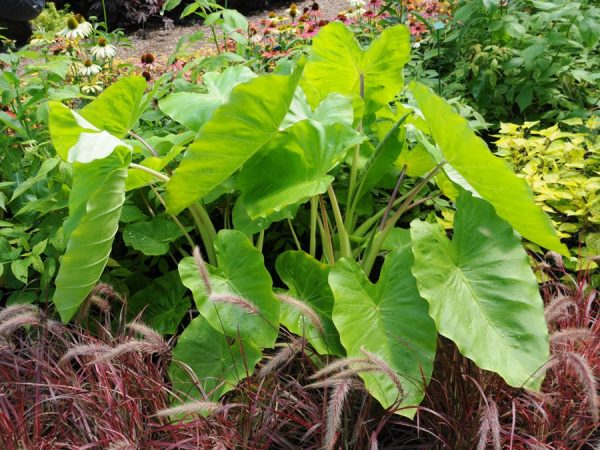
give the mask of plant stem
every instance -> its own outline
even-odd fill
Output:
[[[371,228],[385,213],[387,207],[380,210],[360,225],[352,235],[353,240],[357,240],[363,237],[368,233]],[[406,199],[407,195],[405,194],[394,201],[391,208],[394,208],[398,206]]]
[[[257,242],[255,246],[258,250],[262,252],[264,242],[265,230],[260,230],[258,237]]]
[[[352,258],[352,251],[349,238],[348,233],[344,225],[343,219],[335,193],[331,184],[330,184],[327,189],[328,194],[331,204],[334,216],[336,222],[340,245],[340,252],[343,258],[344,257]]]
[[[300,251],[302,250],[301,245],[299,241],[298,237],[293,226],[293,224],[290,218],[288,218],[287,221],[296,246],[298,251]]]
[[[358,161],[360,154],[360,143],[355,146],[352,162],[349,183],[348,188],[347,201],[347,205],[351,206],[355,191],[355,187],[358,174]],[[346,225],[351,225],[350,222],[352,217],[351,214],[346,214]],[[360,124],[357,131],[361,131],[362,126]],[[349,210],[347,213],[351,212]]]
[[[205,209],[198,203],[196,203],[188,207],[203,242],[209,263],[215,266],[217,265],[216,254],[215,255],[214,245],[217,235],[216,231]]]
[[[159,153],[146,141],[140,136],[134,132],[129,130],[128,134],[132,137],[139,141],[142,145],[148,149],[152,155],[158,157]]]
[[[217,234],[210,218],[206,211],[199,203],[192,205],[188,208],[192,216],[197,229],[201,236],[210,265],[217,265],[215,250],[214,252],[214,244]],[[168,182],[171,178],[159,172],[144,166],[130,162],[130,168],[142,170],[152,175],[161,181]],[[166,209],[166,203],[161,202]],[[194,245],[192,240],[191,245]]]
[[[145,166],[134,163],[130,163],[129,167],[133,169],[136,169],[141,170],[152,175],[156,178],[164,182],[169,182],[170,178],[167,176],[159,172]]]
[[[398,179],[388,203],[383,217],[379,228],[380,232],[382,230],[388,217],[391,210],[393,204],[397,196],[399,189],[404,178],[406,174],[407,169],[407,165],[405,163],[398,178]]]
[[[211,30],[213,38],[214,43],[216,47],[217,53],[219,56],[221,52],[219,47],[218,40],[216,34],[214,25],[211,25]]]
[[[367,177],[363,176],[356,191],[352,192],[352,196],[349,195],[348,200],[348,207],[345,224],[349,233],[351,233],[355,226],[354,214],[358,205],[364,185]],[[409,113],[406,113],[393,125],[376,147],[367,164],[365,170],[365,174],[367,173],[369,168],[374,162],[382,151],[386,143],[390,140],[393,135],[408,117]]]
[[[105,4],[105,0],[102,0],[102,4],[104,19],[105,31],[108,32],[109,30],[108,31],[107,13]]]
[[[354,150],[353,158],[351,167],[347,199],[347,205],[351,205],[357,179],[358,171],[358,161],[360,154],[360,144],[357,144]],[[359,78],[360,82],[359,93],[361,98],[364,100],[364,74],[361,73]],[[346,226],[351,225],[351,217],[346,216]],[[362,133],[362,119],[358,126],[357,130]]]
[[[319,200],[321,212],[322,221],[320,221],[320,228],[323,245],[323,251],[327,259],[329,264],[332,265],[335,263],[335,257],[332,240],[331,234],[329,228],[329,223],[327,214],[324,202],[321,196],[319,196]]]
[[[311,256],[316,258],[316,242],[317,220],[317,197],[313,196],[310,200],[310,234],[309,253]]]
[[[394,227],[396,223],[400,218],[409,208],[413,199],[438,172],[447,161],[442,161],[431,170],[407,195],[405,200],[393,216],[387,220],[383,229],[376,234],[372,242],[369,246],[366,256],[362,263],[363,269],[368,276],[371,271],[379,252],[389,233]]]

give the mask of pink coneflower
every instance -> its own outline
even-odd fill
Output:
[[[345,24],[350,24],[352,21],[347,15],[341,12],[340,12],[337,17],[336,20],[341,22]]]
[[[369,9],[363,13],[363,17],[369,19],[374,19],[377,15],[373,10]]]
[[[318,3],[317,2],[313,2],[308,13],[309,13],[310,16],[316,17],[321,15],[320,7]]]
[[[418,37],[427,31],[427,29],[425,25],[421,22],[416,22],[410,25],[410,33],[414,36]]]
[[[316,35],[318,33],[319,29],[316,25],[312,24],[308,24],[299,35],[301,38],[306,39],[310,39]]]

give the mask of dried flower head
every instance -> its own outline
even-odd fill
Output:
[[[350,391],[351,382],[347,380],[343,380],[336,383],[330,397],[327,408],[327,424],[324,442],[324,449],[331,450],[334,448],[337,436],[337,433],[340,427],[344,404],[346,400],[347,396]]]
[[[278,299],[282,302],[287,304],[291,306],[299,312],[303,316],[307,318],[314,327],[318,329],[322,336],[326,332],[319,316],[310,305],[295,298],[289,295],[285,294],[277,294],[276,297]]]
[[[149,65],[155,62],[155,56],[151,53],[143,53],[141,57],[141,63]]]
[[[221,303],[230,304],[242,309],[251,314],[258,314],[259,312],[258,308],[252,303],[248,300],[242,297],[231,294],[211,294],[209,297],[209,301],[216,303]]]
[[[222,405],[214,402],[204,401],[194,401],[196,402],[185,403],[174,407],[163,409],[157,412],[155,416],[162,417],[175,416],[179,415],[196,414],[213,413],[217,411],[222,408]]]

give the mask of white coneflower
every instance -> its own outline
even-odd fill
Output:
[[[83,31],[84,32],[86,37],[90,35],[93,31],[93,26],[88,22],[85,19],[81,14],[76,14],[75,17],[78,22],[79,26]]]
[[[348,0],[348,2],[352,9],[359,9],[364,8],[366,4],[365,0]]]
[[[92,80],[91,82],[87,83],[82,83],[80,86],[81,92],[87,95],[94,95],[98,94],[103,91],[104,87],[100,81],[96,80]]]
[[[96,46],[92,47],[91,52],[94,57],[99,60],[103,60],[112,59],[116,54],[116,49],[113,45],[109,44],[107,40],[103,37],[99,37],[98,41]]]
[[[78,71],[80,75],[85,76],[90,76],[98,74],[101,70],[101,67],[95,64],[89,59],[88,59],[83,62],[84,63],[79,63],[78,66]]]
[[[75,40],[87,37],[93,30],[90,24],[84,20],[81,24],[76,16],[71,16],[67,21],[67,26],[59,34],[70,40]]]
[[[290,8],[286,10],[287,15],[288,15],[293,19],[295,19],[298,14],[298,7],[296,3],[292,3],[290,6]]]
[[[359,8],[353,9],[348,10],[345,15],[348,18],[353,19],[357,19],[363,16],[363,15],[366,11],[364,8],[360,7]]]

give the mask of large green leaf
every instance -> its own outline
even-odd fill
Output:
[[[344,356],[345,352],[340,343],[339,336],[331,318],[334,301],[333,294],[328,284],[329,266],[318,261],[306,253],[299,251],[288,251],[278,256],[276,263],[276,271],[289,289],[289,294],[294,298],[306,303],[319,317],[324,331],[317,326],[297,308],[282,302],[280,315],[282,324],[292,332],[307,339],[317,352],[323,355],[331,355]]]
[[[238,198],[234,206],[232,213],[232,218],[234,229],[243,233],[247,236],[250,236],[268,228],[272,223],[294,218],[300,205],[297,204],[284,208],[280,211],[267,216],[254,219],[250,218],[249,214],[240,198]]]
[[[58,154],[62,159],[71,163],[87,163],[107,157],[118,147],[130,148],[127,144],[106,131],[100,130],[75,111],[71,110],[59,102],[49,102],[49,123],[52,142]]]
[[[524,237],[546,248],[568,255],[568,250],[560,241],[550,220],[539,206],[534,203],[533,196],[525,180],[518,178],[505,161],[491,153],[484,141],[476,136],[469,126],[467,121],[454,112],[451,106],[425,86],[417,83],[411,83],[411,90],[427,122],[429,128],[446,161],[467,181],[478,194],[492,204],[500,217],[506,220]]]
[[[347,149],[363,141],[365,137],[349,126],[340,124],[325,125],[309,120],[303,120],[281,133],[266,146],[244,167],[237,180],[238,186],[242,193],[241,198],[251,218],[264,217],[288,206],[306,201],[313,196],[325,192],[334,178],[327,173],[344,159]]]
[[[387,254],[377,285],[372,285],[358,264],[351,260],[341,259],[331,270],[328,280],[334,295],[333,321],[339,332],[341,341],[349,357],[365,358],[364,349],[379,356],[396,372],[401,383],[403,391],[400,414],[412,417],[417,410],[411,406],[417,406],[424,397],[424,381],[428,382],[432,372],[436,346],[436,326],[427,313],[427,303],[420,297],[415,280],[410,271],[413,259],[409,248],[398,248]],[[378,372],[365,372],[361,375],[369,392],[386,408],[395,403],[400,395],[396,386],[389,376]]]
[[[203,391],[207,393],[212,401],[216,401],[225,393],[234,388],[239,381],[253,373],[256,365],[262,356],[260,350],[254,346],[245,342],[241,344],[239,340],[228,338],[213,328],[202,316],[197,316],[188,326],[178,339],[177,344],[173,350],[172,355],[175,362],[171,363],[169,374],[175,390],[203,400],[198,388],[188,374],[176,361],[182,362],[191,368],[200,382]]]
[[[48,101],[49,109],[49,130],[52,143],[58,154],[65,161],[69,161],[69,150],[76,145],[81,133],[95,133],[99,132],[98,128],[83,118],[77,113],[71,110],[60,102]]]
[[[259,311],[258,315],[251,313],[235,304],[210,301],[207,291],[193,258],[184,258],[179,265],[179,271],[183,284],[191,290],[198,309],[213,328],[231,337],[239,337],[243,340],[254,344],[261,348],[272,347],[278,334],[279,316],[279,302],[273,295],[271,278],[264,265],[263,256],[241,232],[230,230],[221,230],[215,245],[218,268],[208,266],[213,295],[226,295],[240,297],[256,306]]]
[[[409,32],[405,26],[399,25],[385,29],[372,43],[367,50],[361,49],[351,30],[341,23],[335,22],[324,27],[314,39],[310,56],[306,65],[302,85],[310,103],[315,106],[330,93],[335,92],[346,95],[352,95],[355,100],[355,111],[360,103],[360,77],[364,78],[365,112],[370,113],[377,111],[393,99],[403,86],[403,68],[409,58],[410,50]]]
[[[297,70],[293,75],[285,76],[272,74],[263,76],[237,86],[232,91],[228,101],[217,109],[211,118],[200,130],[198,139],[190,145],[181,163],[167,184],[166,200],[169,212],[177,213],[209,193],[237,170],[264,145],[278,133],[280,125],[288,110],[301,72]]]
[[[512,386],[536,389],[540,386],[542,376],[534,374],[546,361],[549,354],[546,325],[536,279],[530,267],[527,255],[510,225],[498,217],[491,205],[484,200],[475,198],[464,190],[457,201],[453,241],[448,240],[441,226],[416,220],[411,223],[412,246],[415,259],[413,270],[421,294],[430,304],[429,313],[436,323],[438,331],[455,342],[462,354],[471,359],[481,368],[497,372]]]
[[[169,217],[165,215],[159,215],[151,220],[129,224],[123,229],[123,239],[125,244],[147,255],[162,255],[168,252],[170,247],[170,243],[183,235],[182,231],[176,223]]]
[[[143,311],[141,318],[143,322],[162,334],[175,334],[179,324],[190,307],[190,301],[185,296],[187,290],[181,283],[179,275],[177,271],[173,271],[156,279],[149,285],[136,293],[127,301],[129,317],[134,317],[139,313]]]
[[[134,76],[121,79],[112,85],[97,98],[79,111],[71,110],[61,103],[54,101],[49,101],[49,126],[52,143],[63,160],[71,162],[88,163],[98,159],[106,158],[118,147],[131,148],[121,140],[135,124],[142,112],[141,107],[142,99],[146,85],[145,78]]]
[[[351,126],[354,118],[354,113],[352,107],[352,98],[348,96],[335,93],[329,94],[313,111],[309,104],[302,88],[298,86],[295,92],[290,108],[281,125],[281,129],[286,129],[298,122],[309,119],[325,124],[330,124],[339,123]]]
[[[245,66],[240,65],[230,67],[222,72],[208,72],[202,78],[208,92],[204,94],[189,92],[176,92],[162,99],[159,103],[159,107],[164,113],[190,130],[199,131],[203,124],[207,122],[218,107],[227,101],[232,89],[237,85],[255,78],[255,74]]]
[[[71,319],[99,279],[107,263],[115,234],[117,230],[122,206],[125,199],[125,181],[131,153],[123,148],[119,148],[107,157],[87,164],[75,163],[73,170],[73,184],[69,200],[69,217],[63,226],[68,240],[66,252],[61,259],[60,266],[56,280],[56,290],[53,300],[62,320],[66,322]]]
[[[118,138],[123,138],[133,128],[143,111],[141,107],[143,95],[147,85],[146,80],[140,76],[131,76],[129,77],[121,78],[109,87],[93,101],[79,111],[80,115],[101,130],[104,130]]]

